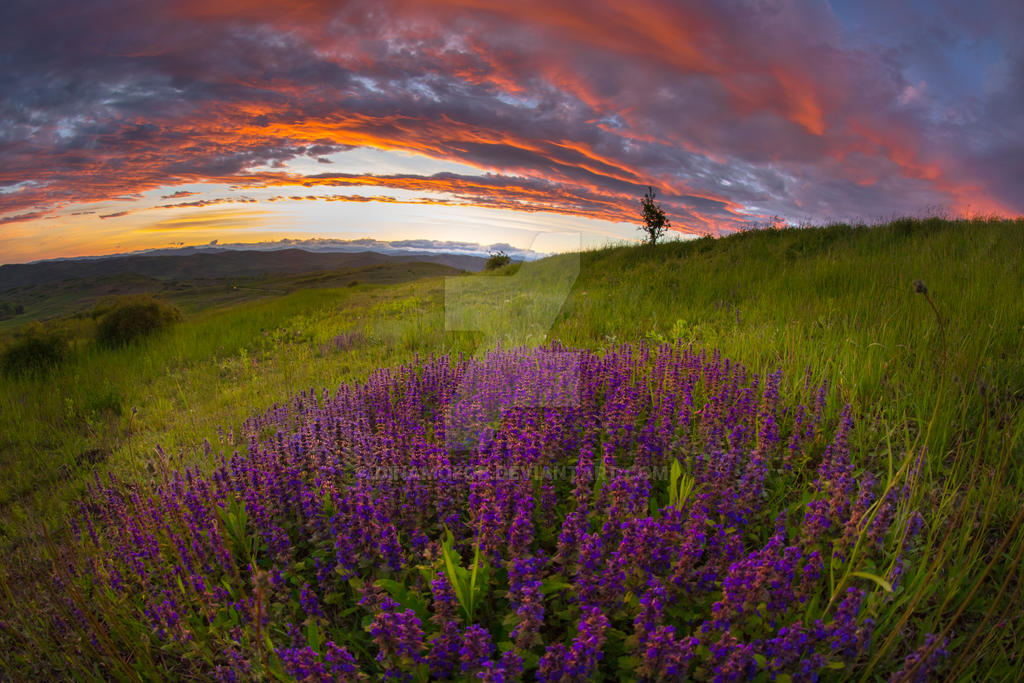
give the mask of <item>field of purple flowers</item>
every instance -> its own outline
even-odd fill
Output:
[[[913,554],[924,519],[908,504],[922,456],[911,452],[884,482],[856,468],[851,438],[856,427],[847,408],[836,424],[825,419],[827,389],[807,382],[790,396],[780,394],[781,374],[757,377],[735,362],[678,345],[621,346],[601,355],[558,348],[493,352],[481,360],[434,358],[375,373],[362,384],[341,387],[335,395],[306,393],[246,422],[240,434],[224,434],[224,444],[246,444],[206,476],[193,468],[168,469],[154,491],[98,478],[73,525],[78,540],[56,565],[63,602],[48,618],[72,667],[109,678],[215,677],[221,680],[440,680],[531,681],[808,680],[841,676],[867,651],[879,608],[890,601]],[[920,677],[943,655],[943,642],[933,637],[905,662],[906,672]]]

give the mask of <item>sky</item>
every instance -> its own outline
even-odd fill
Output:
[[[312,0],[6,0],[0,4],[0,264],[206,243],[312,239],[448,240],[529,248],[550,234],[574,234],[581,246],[641,238],[639,198],[652,186],[676,236],[724,234],[778,217],[790,224],[883,220],[901,215],[1020,215],[1024,210],[1024,7],[1020,0],[707,0],[375,0],[349,3]]]

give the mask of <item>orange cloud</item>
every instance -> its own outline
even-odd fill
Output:
[[[245,211],[229,209],[200,212],[192,212],[180,217],[169,218],[135,229],[136,232],[190,231],[218,230],[216,231],[248,229],[265,221],[268,212],[258,211]]]

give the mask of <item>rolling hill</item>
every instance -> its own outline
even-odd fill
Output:
[[[22,287],[54,284],[69,280],[124,274],[129,274],[161,280],[221,279],[304,273],[391,263],[427,262],[441,264],[461,270],[476,272],[483,269],[486,258],[466,255],[423,253],[395,256],[371,251],[348,253],[333,253],[313,252],[293,248],[271,251],[243,250],[227,250],[179,255],[126,255],[92,258],[49,260],[27,264],[9,264],[0,266],[0,292]]]

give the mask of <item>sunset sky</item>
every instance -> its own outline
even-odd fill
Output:
[[[1024,214],[1024,3],[1019,0],[680,1],[660,0],[384,0],[324,3],[317,0],[6,0],[0,4],[0,263],[194,244],[300,238],[457,240],[529,248],[538,232],[580,232],[582,245],[638,238],[639,199],[651,184],[677,232],[721,234],[776,214],[791,223],[878,219],[921,213]]]

